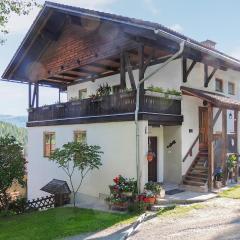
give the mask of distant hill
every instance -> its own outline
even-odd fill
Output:
[[[10,123],[8,123],[0,121],[0,136],[4,136],[9,135],[13,136],[20,142],[24,145],[26,145],[27,141],[27,130],[26,128],[18,127],[17,126]]]
[[[5,115],[1,115],[0,113],[0,120],[1,122],[5,122],[10,123],[17,126],[18,127],[24,127],[22,128],[26,127],[27,117],[28,116],[17,116]]]

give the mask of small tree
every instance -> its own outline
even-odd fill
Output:
[[[25,166],[26,162],[25,159],[23,155],[23,149],[22,145],[17,142],[15,138],[16,137],[8,136],[3,136],[1,137],[0,138],[0,207],[7,211],[9,206],[10,201],[10,197],[7,191],[12,185],[14,181],[18,182],[21,186],[25,185],[24,179],[25,171]]]
[[[102,153],[99,146],[93,145],[89,145],[85,143],[81,142],[70,142],[63,145],[62,149],[56,149],[51,155],[49,159],[57,163],[60,168],[62,168],[68,177],[70,182],[71,188],[73,195],[73,202],[75,207],[76,198],[76,194],[79,190],[82,184],[84,179],[90,170],[97,169],[102,165],[100,156]],[[73,181],[73,177],[74,173],[80,173],[79,178],[79,183],[74,187]]]

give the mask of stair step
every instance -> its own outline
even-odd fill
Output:
[[[195,177],[206,178],[207,179],[208,178],[208,174],[202,174],[198,173],[200,174],[194,173],[190,173],[185,176],[189,176],[192,177],[190,176]]]
[[[200,186],[198,187],[202,186],[205,186],[205,184],[201,182],[191,181],[187,180],[183,180],[183,184],[187,185],[196,186]]]
[[[201,166],[203,167],[197,166],[195,167],[193,167],[189,170],[192,171],[190,170],[203,171],[208,171],[208,168]]]
[[[188,175],[184,178],[187,180],[195,180],[201,182],[206,182],[207,180],[207,178],[198,177],[194,176],[188,176]]]

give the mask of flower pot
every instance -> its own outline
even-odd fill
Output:
[[[132,197],[133,193],[131,192],[122,192],[122,195],[129,197]]]
[[[157,194],[158,198],[164,198],[165,196],[165,189],[161,189],[158,195]]]
[[[116,202],[111,205],[116,208],[126,209],[128,206],[128,202]]]
[[[150,163],[152,161],[154,157],[154,153],[152,152],[148,152],[147,157],[147,159]]]
[[[145,203],[154,204],[156,200],[156,198],[155,197],[148,197],[144,198],[144,200]]]
[[[220,189],[222,186],[222,181],[215,181],[215,187],[216,189]]]

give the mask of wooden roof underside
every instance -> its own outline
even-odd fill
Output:
[[[59,10],[48,8],[41,12],[8,67],[3,76],[6,80],[26,83],[31,82],[39,82],[40,84],[65,89],[67,85],[78,83],[116,74],[120,72],[120,61],[121,53],[125,51],[129,53],[130,62],[133,68],[138,68],[138,50],[139,44],[144,45],[144,61],[149,61],[150,65],[156,64],[162,61],[179,49],[178,43],[163,37],[156,36],[152,30],[138,28],[119,22],[110,21],[102,18],[70,13],[66,10]],[[225,70],[230,66],[225,62],[219,59],[212,58],[205,54],[194,49],[186,48],[183,56],[198,62],[203,62],[211,66]],[[68,36],[72,36],[76,39],[78,39],[77,50],[72,46]],[[65,44],[60,44],[63,39],[67,39]],[[62,50],[63,54],[58,55]],[[67,32],[71,29],[71,32]]]

